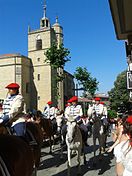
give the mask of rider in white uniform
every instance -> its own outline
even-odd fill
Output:
[[[101,119],[103,121],[103,125],[108,125],[108,121],[107,117],[108,113],[107,108],[104,102],[101,102],[99,103],[103,105],[103,111]]]
[[[67,102],[66,107],[64,113],[65,118],[68,119],[68,115],[69,115],[70,108],[72,101],[70,98]]]
[[[99,97],[95,97],[95,103],[93,109],[93,114],[94,112],[96,116],[102,116],[103,114],[103,108],[104,108],[103,104],[100,104],[100,98]]]
[[[71,101],[72,105],[70,106],[69,107],[69,112],[68,110],[67,115],[74,117],[72,118],[78,121],[80,120],[83,115],[83,113],[81,105],[79,105],[77,104],[78,98],[77,96],[73,96],[71,99]]]
[[[56,130],[57,126],[56,128],[56,110],[57,110],[53,105],[52,107],[53,102],[51,101],[47,102],[47,105],[46,105],[43,112],[44,118],[52,120],[51,121],[53,126],[53,130]]]
[[[6,87],[8,90],[8,95],[4,101],[3,103],[2,110],[3,108],[2,114],[0,118],[0,123],[4,123],[6,125],[9,120],[12,128],[14,132],[17,136],[24,136],[25,134],[26,127],[24,113],[24,100],[22,96],[22,95],[19,94],[19,88],[20,86],[16,83],[12,83],[6,86]]]
[[[87,128],[83,123],[81,119],[81,118],[83,115],[83,113],[81,105],[77,104],[78,100],[78,97],[77,96],[73,96],[71,99],[72,104],[69,108],[69,112],[68,110],[67,115],[71,117],[79,123],[80,131],[81,129],[83,139],[85,143],[85,145],[88,145],[87,142],[88,133],[87,135],[88,130]]]

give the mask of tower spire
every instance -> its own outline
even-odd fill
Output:
[[[58,16],[56,16],[56,23],[58,23]]]
[[[46,0],[44,0],[44,7],[43,5],[44,12],[43,17],[46,18]]]

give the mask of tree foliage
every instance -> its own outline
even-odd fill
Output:
[[[63,43],[58,46],[57,43],[53,42],[50,48],[48,48],[44,54],[46,57],[45,62],[49,64],[50,64],[51,68],[53,68],[54,72],[54,76],[52,78],[53,82],[52,87],[54,91],[56,101],[60,96],[59,93],[59,85],[58,83],[63,81],[64,79],[63,69],[66,63],[66,62],[70,61],[70,57],[69,56],[70,52],[66,47],[65,49]]]
[[[129,93],[127,89],[127,80],[126,71],[124,71],[118,75],[115,82],[114,83],[114,88],[113,88],[108,92],[109,96],[109,99],[111,103],[111,109],[118,111],[118,109],[123,109],[127,110],[128,109],[130,105],[129,98]]]
[[[94,79],[91,75],[91,73],[89,73],[86,67],[82,68],[83,67],[77,67],[75,72],[74,75],[74,76],[77,80],[80,86],[81,85],[82,85],[85,93],[87,92],[91,94],[92,96],[96,93],[95,92],[98,88],[98,83],[99,83],[95,77]]]
[[[49,49],[47,49],[47,51],[45,53],[46,58],[45,62],[49,63],[53,68],[63,68],[65,66],[66,62],[70,61],[70,57],[69,56],[70,52],[66,47],[65,49],[63,44],[58,45],[60,46],[58,47],[56,43],[53,43]]]
[[[108,118],[116,118],[117,116],[117,112],[114,110],[108,110]]]

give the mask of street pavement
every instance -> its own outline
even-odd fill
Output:
[[[112,153],[105,153],[102,158],[102,160],[99,160],[99,157],[97,156],[97,162],[96,166],[93,166],[93,151],[92,138],[89,138],[89,147],[85,147],[86,157],[87,163],[85,166],[81,160],[81,176],[96,176],[100,175],[107,176],[115,176],[115,159]],[[54,149],[53,154],[49,154],[49,147],[47,146],[43,147],[41,153],[42,157],[41,158],[40,168],[38,169],[37,176],[67,176],[67,152],[65,149],[64,153],[64,157],[63,161],[60,157],[60,145],[58,144],[56,144]],[[76,176],[77,174],[77,167],[76,156],[73,156],[72,161],[71,176]],[[108,137],[107,144],[109,147],[112,143],[112,141],[111,137]],[[98,141],[97,143],[97,148],[98,146]],[[97,151],[97,155],[98,155],[98,149]]]

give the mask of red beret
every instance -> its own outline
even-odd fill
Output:
[[[105,103],[104,102],[100,102],[100,104],[104,105]]]
[[[74,102],[78,101],[78,97],[77,96],[73,96],[71,99],[72,102]]]
[[[100,97],[95,97],[94,100],[96,101],[100,101]]]
[[[19,89],[21,87],[16,83],[10,83],[10,84],[5,87],[5,88],[12,89]]]
[[[54,104],[52,103],[54,102],[50,101],[46,103],[49,105]]]
[[[72,98],[68,100],[67,103],[71,103],[72,102]]]

